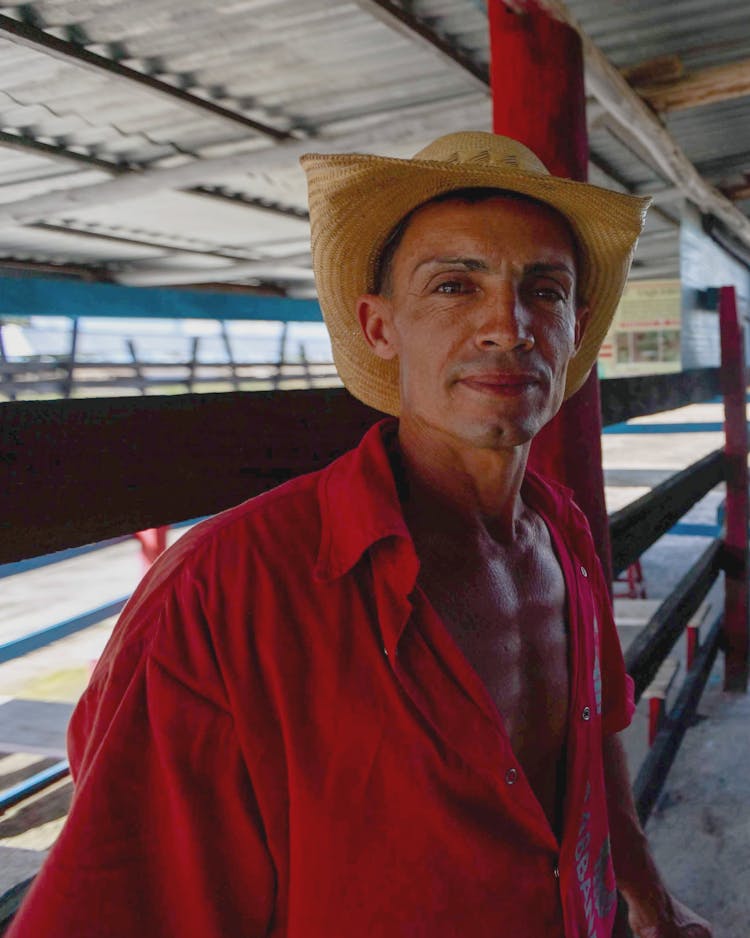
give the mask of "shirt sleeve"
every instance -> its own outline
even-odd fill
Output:
[[[201,938],[267,935],[272,915],[276,880],[251,782],[237,741],[231,714],[193,687],[189,687],[152,654],[129,647],[117,655],[99,689],[89,690],[75,712],[68,737],[76,785],[70,813],[61,833],[9,931],[8,938]]]

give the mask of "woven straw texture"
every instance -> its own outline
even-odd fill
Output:
[[[345,387],[363,402],[388,414],[399,414],[398,362],[381,360],[369,349],[356,318],[356,298],[372,290],[378,255],[395,225],[409,212],[439,194],[466,187],[490,187],[522,193],[549,205],[567,217],[578,242],[580,256],[579,293],[591,308],[581,344],[568,369],[565,396],[569,397],[584,383],[610,325],[627,278],[637,239],[642,229],[650,199],[625,195],[595,186],[551,176],[535,155],[520,143],[498,135],[469,131],[440,138],[409,160],[357,154],[308,154],[300,160],[308,178],[312,253],[318,297],[331,338],[334,360]]]

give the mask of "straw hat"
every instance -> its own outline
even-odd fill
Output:
[[[398,361],[383,361],[372,352],[362,334],[356,315],[356,300],[361,294],[373,291],[377,259],[395,225],[416,207],[445,192],[470,187],[489,187],[521,193],[552,206],[568,220],[577,239],[579,251],[578,289],[591,310],[579,348],[568,368],[565,397],[572,395],[585,381],[612,320],[628,274],[637,239],[642,229],[649,199],[625,195],[587,184],[552,176],[532,151],[513,139],[484,132],[466,131],[441,137],[407,160],[360,154],[307,154],[300,159],[308,179],[313,264],[319,300],[331,338],[334,360],[342,380],[352,394],[374,408],[397,416],[400,411]]]

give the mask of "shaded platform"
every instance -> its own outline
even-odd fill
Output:
[[[719,658],[699,707],[700,722],[687,732],[661,797],[646,829],[657,861],[674,893],[713,923],[715,938],[743,938],[750,933],[750,719],[750,695],[728,695],[721,690],[723,660]]]

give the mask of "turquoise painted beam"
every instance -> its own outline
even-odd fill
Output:
[[[32,276],[0,276],[0,318],[14,316],[41,316],[143,318],[237,320],[264,320],[290,322],[323,321],[317,300],[177,289],[135,287]]]

